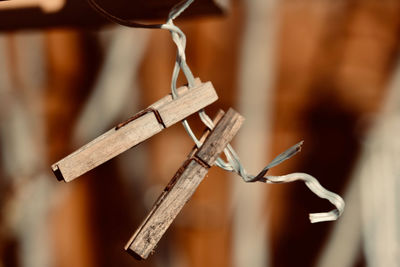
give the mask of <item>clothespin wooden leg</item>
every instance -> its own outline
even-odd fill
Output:
[[[204,141],[202,146],[198,149],[195,148],[189,155],[189,157],[177,172],[158,199],[148,215],[126,245],[125,249],[136,258],[142,259],[146,259],[156,246],[162,236],[188,200],[189,200],[207,173],[209,168],[213,165],[215,161],[240,128],[244,118],[231,108],[223,117],[219,114],[217,119],[221,118],[215,128],[210,132],[206,132],[202,137]]]
[[[105,133],[71,154],[52,165],[52,168],[58,180],[70,181],[116,156],[130,148],[140,143],[168,127],[182,120],[217,100],[218,97],[211,83],[211,82],[202,83],[197,79],[197,85],[190,90],[186,87],[182,87],[178,89],[178,98],[174,99],[169,95],[165,97],[126,121],[119,124],[114,128]]]

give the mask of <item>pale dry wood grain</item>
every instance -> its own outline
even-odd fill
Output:
[[[171,94],[168,94],[168,95],[160,99],[148,107],[150,107],[158,110],[159,109],[166,103],[170,102],[174,99],[173,98]],[[186,93],[189,89],[187,86],[184,86],[177,88],[177,92],[178,96],[180,96]],[[200,78],[196,78],[195,81],[195,86],[193,89],[197,88],[198,86],[202,85]],[[206,82],[207,84],[212,82]],[[212,84],[211,85],[212,87]]]
[[[189,157],[177,172],[156,202],[148,215],[126,245],[125,249],[131,254],[137,258],[145,260],[154,249],[164,233],[183,207],[193,194],[207,173],[209,168],[213,165],[216,159],[235,135],[243,122],[244,118],[231,108],[219,121],[213,131],[208,135],[208,131],[203,135],[202,139],[206,138],[203,144],[197,151],[196,147],[189,155]],[[216,121],[223,114],[219,113],[216,117]]]
[[[163,130],[164,126],[160,124],[153,112],[149,112],[133,120],[119,128],[114,128],[105,133],[66,157],[52,165],[53,171],[59,180],[70,181],[105,162]],[[179,95],[177,99],[173,100],[170,94],[149,107],[156,108],[165,126],[168,127],[180,121],[217,100],[218,97],[211,83],[207,82],[199,85],[189,90],[184,87],[178,90]]]
[[[142,223],[138,228],[126,245],[125,249],[135,257],[141,259],[145,257],[140,256],[135,252],[132,251],[134,250],[136,251],[140,249],[133,249],[133,241],[138,240],[139,233],[144,227],[151,217],[155,212],[160,204],[164,202],[163,201],[169,193],[169,189],[173,187],[177,179],[176,180],[177,175],[181,173],[182,166],[174,177],[169,183],[159,197],[153,206],[152,209]],[[218,123],[225,113],[223,110],[219,110],[213,120],[214,124]],[[200,142],[204,142],[210,132],[210,131],[207,127],[202,136],[199,140]],[[192,158],[198,149],[195,145],[194,147],[188,157],[188,158]],[[147,249],[143,246],[141,246],[141,250]],[[163,230],[164,233],[168,227]],[[187,161],[182,165],[184,166]]]
[[[229,109],[227,113],[214,129],[212,133],[205,141],[201,147],[197,152],[195,156],[197,157],[207,164],[207,165],[212,166],[218,157],[221,152],[227,145],[226,139],[233,138],[232,133],[236,133],[239,129],[243,121],[243,117],[236,113],[233,109]]]

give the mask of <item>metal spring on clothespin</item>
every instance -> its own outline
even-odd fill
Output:
[[[221,168],[228,171],[237,173],[246,182],[283,183],[293,182],[299,180],[303,181],[310,190],[318,196],[331,202],[337,208],[329,212],[310,214],[309,218],[312,223],[336,220],[343,213],[345,204],[343,199],[338,195],[322,187],[316,178],[306,173],[295,173],[279,176],[265,176],[268,170],[277,165],[290,158],[300,151],[303,141],[291,147],[279,155],[270,163],[257,175],[248,174],[242,165],[238,156],[232,146],[228,144],[224,150],[228,163],[219,157],[216,161],[216,165]],[[185,0],[181,1],[172,8],[168,16],[166,24],[144,24],[119,18],[111,14],[98,5],[94,0],[88,0],[89,4],[102,15],[114,22],[128,27],[161,29],[165,29],[171,31],[172,39],[177,47],[177,54],[171,81],[171,92],[174,99],[178,97],[177,88],[177,81],[179,73],[181,69],[189,85],[189,89],[195,86],[195,79],[191,71],[186,62],[185,50],[186,46],[186,37],[179,27],[174,25],[173,20],[179,16],[182,12],[192,4],[195,0]],[[198,147],[202,146],[202,142],[198,140],[191,129],[186,119],[181,122],[188,134]],[[204,110],[199,110],[199,115],[201,120],[210,130],[214,128],[214,124]]]

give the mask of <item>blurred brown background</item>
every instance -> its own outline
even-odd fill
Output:
[[[247,118],[233,144],[249,172],[257,173],[276,155],[300,140],[306,140],[301,154],[270,171],[272,175],[301,171],[312,174],[327,188],[344,196],[347,206],[343,217],[336,222],[309,224],[308,213],[330,210],[333,206],[310,193],[302,183],[276,185],[246,184],[238,177],[214,167],[161,241],[154,254],[147,261],[136,261],[123,250],[125,244],[190,150],[193,144],[180,124],[176,125],[68,184],[57,182],[49,166],[102,133],[168,93],[175,56],[175,48],[168,31],[132,29],[109,25],[97,28],[53,27],[44,29],[3,31],[0,38],[0,267],[19,266],[35,267],[150,266],[333,266],[400,266],[400,169],[396,163],[400,156],[400,144],[397,136],[400,130],[400,70],[398,62],[400,19],[400,0],[251,0],[231,0],[224,15],[194,16],[176,21],[188,37],[187,59],[193,73],[204,81],[212,81],[220,99],[205,110],[212,115],[217,109],[233,107]],[[199,132],[203,127],[194,115],[189,120]]]

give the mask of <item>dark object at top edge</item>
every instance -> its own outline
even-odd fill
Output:
[[[0,9],[0,31],[13,31],[18,30],[41,29],[59,27],[67,27],[87,29],[92,29],[100,27],[107,24],[112,24],[91,8],[85,0],[67,0],[63,8],[55,13],[44,13],[39,7],[12,9]],[[133,5],[131,0],[100,0],[97,2],[111,13],[121,18],[140,21],[147,20],[161,19],[165,20],[171,7],[178,1],[174,0],[135,0]],[[209,15],[223,15],[223,10],[212,0],[197,0],[182,14],[182,18],[188,18]],[[131,8],[126,7],[128,3]]]

